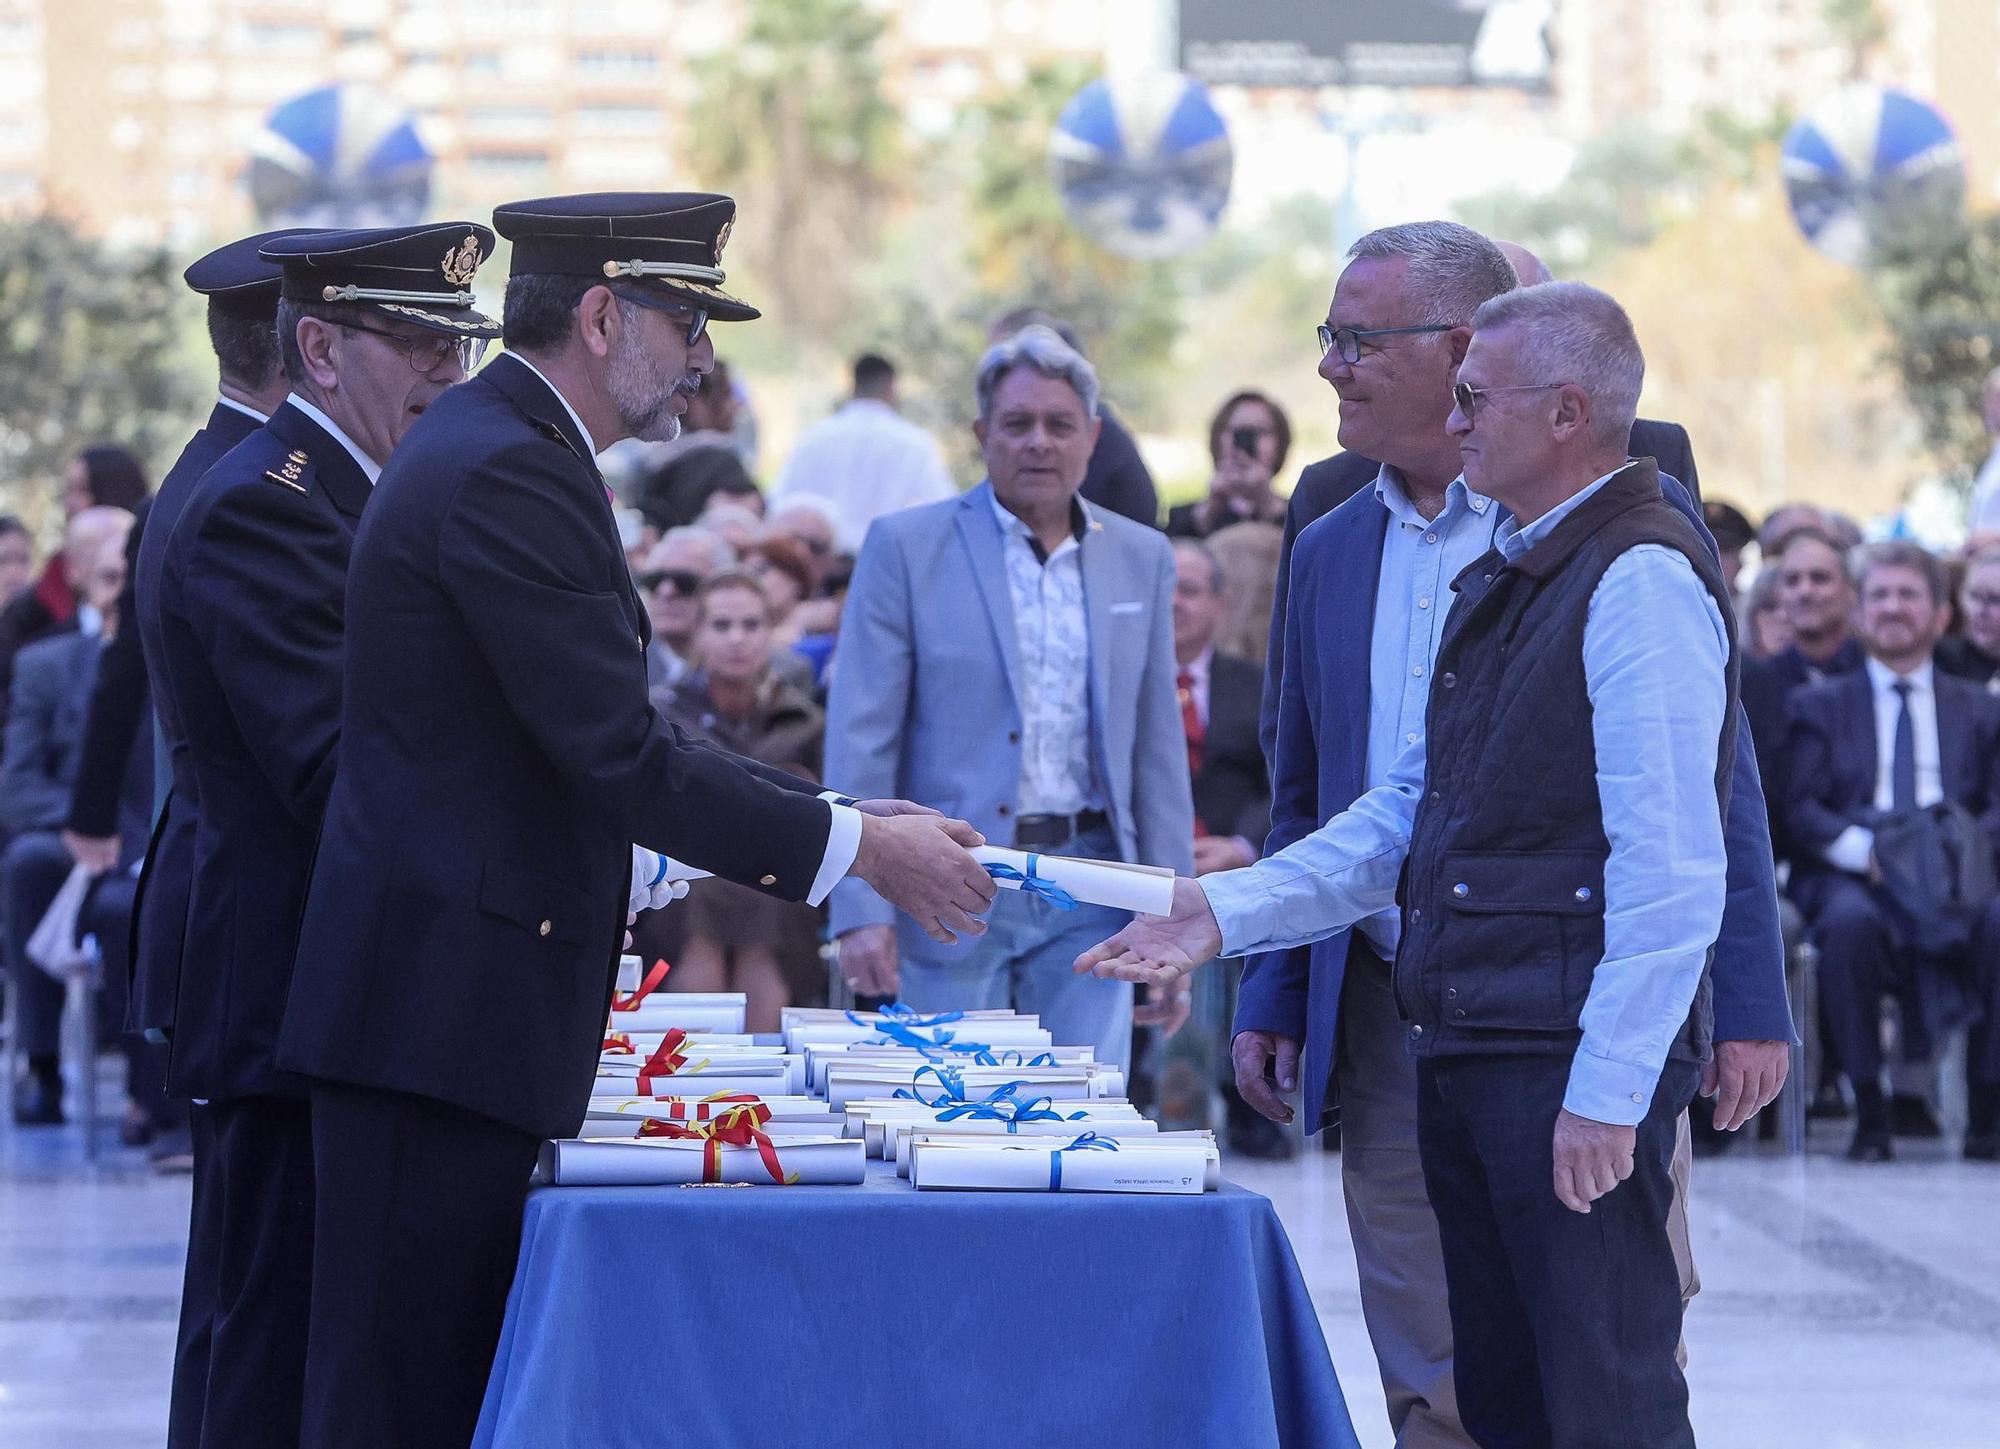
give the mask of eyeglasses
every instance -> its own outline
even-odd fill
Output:
[[[705,333],[709,315],[706,309],[651,296],[637,288],[613,288],[614,295],[638,305],[657,311],[690,318],[684,336],[687,347],[694,347]]]
[[[1462,382],[1455,382],[1451,391],[1457,408],[1470,422],[1473,418],[1479,400],[1495,393],[1521,391],[1555,389],[1570,385],[1562,382],[1501,386],[1481,388]]]
[[[435,372],[455,355],[462,371],[469,375],[475,369],[485,353],[488,338],[455,337],[439,333],[427,332],[419,336],[411,336],[353,322],[337,323],[345,330],[367,333],[381,338],[403,353],[412,368],[419,373],[427,375]]]
[[[1443,324],[1367,329],[1357,329],[1349,327],[1332,328],[1322,324],[1316,328],[1322,359],[1337,346],[1341,358],[1350,364],[1360,361],[1362,340],[1394,335],[1448,332],[1454,329],[1449,325]]]
[[[698,591],[703,581],[702,575],[694,571],[678,570],[657,570],[646,573],[639,581],[646,592],[653,592],[664,586],[670,586],[678,597],[691,597]]]

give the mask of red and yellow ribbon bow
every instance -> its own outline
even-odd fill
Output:
[[[688,1054],[684,1049],[689,1034],[683,1029],[674,1028],[665,1033],[660,1044],[642,1067],[638,1075],[638,1089],[641,1096],[653,1096],[653,1082],[660,1078],[675,1075],[688,1065]],[[691,1069],[697,1072],[708,1064],[709,1059],[704,1058]]]
[[[628,996],[620,996],[614,991],[610,1009],[615,1012],[629,1012],[637,1010],[663,981],[671,968],[669,962],[659,958],[645,976],[637,990]]]
[[[644,1113],[648,1118],[683,1122],[688,1120],[707,1121],[720,1116],[738,1106],[748,1108],[756,1118],[758,1127],[765,1125],[771,1119],[771,1109],[754,1093],[714,1093],[693,1102],[685,1098],[655,1099]]]
[[[703,1183],[712,1185],[721,1182],[721,1150],[723,1146],[754,1147],[772,1183],[790,1186],[798,1181],[798,1174],[785,1172],[770,1137],[761,1129],[762,1122],[769,1120],[769,1108],[740,1105],[728,1109],[715,1119],[690,1125],[650,1117],[641,1123],[638,1136],[702,1141],[703,1145]]]

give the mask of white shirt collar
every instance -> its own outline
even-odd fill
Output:
[[[323,411],[294,391],[288,397],[287,401],[309,417],[343,446],[363,472],[372,486],[378,480],[382,467],[364,451]]]
[[[519,352],[510,352],[503,355],[512,357],[537,377],[556,397],[577,427],[591,455],[595,457],[599,450],[590,431],[562,391],[538,368]]]
[[[988,479],[988,487],[990,503],[1004,535],[1014,533],[1026,539],[1034,539],[1035,535],[1024,520],[1005,507]],[[1079,493],[1073,496],[1073,510],[1081,510],[1084,533],[1096,531],[1099,526],[1089,503]],[[1074,527],[1069,537],[1050,557],[1054,557],[1068,548],[1081,544]]]
[[[238,412],[252,419],[261,425],[268,422],[268,416],[252,408],[225,395],[218,394],[217,401],[219,405]]]
[[[1906,676],[1898,674],[1882,662],[1871,656],[1865,660],[1865,666],[1875,692],[1879,695],[1889,694],[1898,680],[1907,680],[1914,694],[1928,694],[1933,690],[1934,670],[1932,663],[1928,658],[1915,670]]]
[[[1177,672],[1184,669],[1197,691],[1205,692],[1210,675],[1215,650],[1212,644],[1194,659],[1183,665],[1177,665]]]
[[[1402,473],[1392,465],[1382,464],[1373,487],[1376,497],[1398,520],[1419,528],[1427,527],[1437,520],[1425,520],[1412,503]],[[1440,518],[1460,507],[1469,507],[1475,515],[1484,516],[1491,504],[1491,499],[1470,489],[1461,474],[1449,483],[1445,492],[1445,506]]]

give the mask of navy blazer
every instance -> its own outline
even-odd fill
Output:
[[[367,475],[343,446],[299,408],[289,402],[200,479],[171,529],[157,578],[161,657],[154,690],[178,734],[176,782],[194,805],[192,876],[168,1058],[169,1091],[206,1099],[298,1093],[303,1085],[277,1070],[274,1051],[294,956],[300,910],[333,772],[338,730],[345,577],[354,530],[372,493]]]
[[[133,628],[142,651],[167,762],[154,786],[166,797],[154,821],[131,923],[128,1027],[161,1041],[171,1029],[192,881],[195,817],[191,787],[176,789],[177,780],[191,781],[185,758],[185,735],[151,683],[165,668],[158,598],[160,571],[172,529],[199,481],[222,457],[258,430],[261,425],[245,412],[218,401],[203,428],[190,439],[147,507],[142,528],[135,520],[136,557],[128,583],[133,592]]]
[[[1787,823],[1798,854],[1794,867],[1804,872],[1832,871],[1822,853],[1849,825],[1873,828],[1878,818],[1875,803],[1879,764],[1872,681],[1865,667],[1800,686],[1787,697]],[[1971,810],[2000,849],[2000,701],[1977,683],[1933,670],[1941,781],[1945,799]]]
[[[812,784],[690,740],[650,707],[645,676],[649,629],[589,445],[558,395],[516,356],[504,355],[433,403],[397,446],[355,538],[348,587],[338,771],[324,820],[277,1057],[289,1071],[439,1099],[541,1136],[571,1135],[580,1124],[595,1072],[622,937],[633,841],[779,898],[803,900],[825,854],[832,815]]]
[[[1265,723],[1273,745],[1273,826],[1265,854],[1276,852],[1318,827],[1364,794],[1375,601],[1389,513],[1371,489],[1363,489],[1298,535],[1283,612],[1281,665],[1282,681],[1275,717]],[[1728,898],[1712,971],[1717,1039],[1790,1040],[1791,1032],[1768,822],[1748,730],[1739,726],[1731,799],[1724,827],[1729,855]],[[1307,947],[1252,956],[1245,963],[1234,1030],[1266,1030],[1301,1040],[1307,1125],[1319,1126],[1330,1101],[1339,1002],[1351,932],[1344,931]],[[1663,476],[1663,494],[1709,536],[1687,491]]]

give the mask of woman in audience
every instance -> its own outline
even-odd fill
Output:
[[[1966,560],[1958,599],[1963,631],[1945,637],[1935,649],[1936,663],[1947,672],[1974,681],[1992,692],[2000,693],[2000,544],[1987,544],[1975,550]]]
[[[1780,573],[1776,567],[1764,566],[1759,569],[1743,599],[1744,641],[1747,654],[1752,658],[1768,659],[1783,651],[1791,641],[1791,629],[1784,615],[1778,592]]]
[[[1211,419],[1209,442],[1214,469],[1206,498],[1199,502],[1175,507],[1169,513],[1166,531],[1170,537],[1206,538],[1229,525],[1256,520],[1282,527],[1287,503],[1274,491],[1274,479],[1284,466],[1291,442],[1290,422],[1280,405],[1263,393],[1247,390],[1232,395]]]
[[[656,700],[669,720],[732,751],[816,781],[822,758],[824,715],[805,692],[772,667],[771,601],[750,571],[724,569],[701,585],[695,639],[696,667]],[[685,902],[661,914],[673,967],[668,987],[691,992],[739,991],[748,995],[748,1031],[776,1032],[782,1007],[794,1001],[822,1001],[826,978],[818,957],[819,911],[712,878],[695,882]]]

